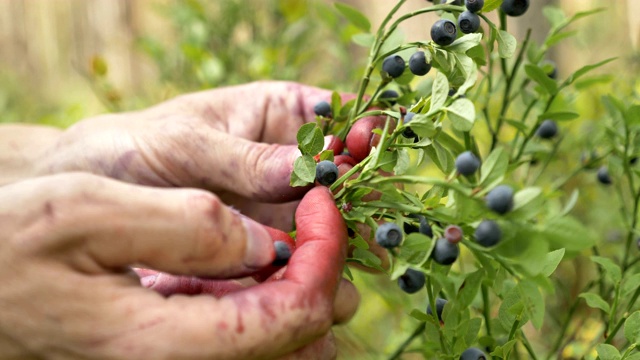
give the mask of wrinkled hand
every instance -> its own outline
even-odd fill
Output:
[[[284,271],[263,283],[248,287],[225,280],[218,282],[221,291],[214,295],[174,296],[167,297],[141,286],[137,277],[128,272],[129,266],[136,265],[182,275],[224,279],[246,275],[273,261],[274,251],[269,233],[257,223],[222,205],[219,199],[210,193],[192,189],[157,189],[127,184],[91,175],[71,173],[22,181],[0,188],[0,319],[0,357],[5,358],[189,358],[239,359],[248,358],[275,358],[285,355],[302,358],[323,358],[335,356],[330,346],[330,326],[351,317],[357,305],[357,294],[351,284],[340,279],[346,253],[346,228],[327,188],[313,188],[302,200],[296,213],[297,247]]]

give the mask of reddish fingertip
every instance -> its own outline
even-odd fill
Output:
[[[288,245],[292,253],[293,253],[296,247],[295,241],[286,233],[284,231],[266,226],[264,226],[274,242],[277,241],[282,241]],[[259,282],[263,282],[282,267],[280,266],[269,265],[261,270],[257,273],[252,276],[255,280]]]
[[[344,149],[344,142],[338,137],[333,135],[332,139],[327,148],[329,150],[333,150],[334,155],[337,155],[342,153]]]
[[[380,117],[370,117],[358,120],[352,127],[346,137],[346,146],[351,156],[358,162],[362,161],[370,153],[372,146],[377,145],[377,141],[374,145],[374,138],[380,139],[378,135],[371,132],[375,129],[383,129],[385,124],[385,119]]]
[[[347,164],[351,166],[352,167],[356,165],[357,161],[352,157],[348,155],[338,155],[334,157],[334,163],[339,167],[343,164]]]

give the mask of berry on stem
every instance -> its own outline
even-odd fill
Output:
[[[608,185],[612,183],[612,180],[609,174],[608,169],[606,166],[601,166],[603,167],[600,167],[597,173],[597,178],[598,180],[601,184]]]
[[[314,107],[314,113],[319,116],[326,117],[330,117],[331,115],[331,105],[326,101],[319,101]]]
[[[412,294],[417,292],[424,287],[426,279],[424,273],[420,271],[412,269],[408,269],[403,275],[398,278],[398,284],[401,289],[407,293]]]
[[[480,11],[481,11],[484,6],[484,0],[465,0],[465,5],[469,12],[476,13]]]
[[[287,264],[289,259],[291,256],[291,251],[289,247],[285,242],[281,241],[274,241],[274,245],[276,256],[272,264],[274,266],[283,266]]]
[[[457,31],[456,26],[452,21],[445,19],[441,19],[434,23],[431,29],[431,36],[433,41],[437,44],[441,46],[445,46],[449,45],[455,41],[457,35]]]
[[[455,166],[457,171],[461,174],[467,176],[471,175],[477,171],[480,166],[480,161],[476,155],[469,151],[465,151],[458,156],[455,161]]]
[[[530,1],[528,0],[504,0],[501,6],[501,10],[506,14],[513,17],[521,16],[526,12],[529,7]]]
[[[328,160],[323,160],[318,163],[316,167],[316,179],[320,184],[325,186],[329,186],[335,182],[338,178],[338,169],[337,165],[333,162]]]
[[[485,200],[488,208],[495,212],[499,214],[504,214],[510,211],[513,207],[513,201],[514,191],[510,186],[506,185],[498,185],[488,193]]]
[[[445,228],[444,233],[445,238],[450,242],[455,244],[461,241],[463,237],[463,231],[459,226],[455,225],[450,225]]]
[[[423,76],[427,74],[431,69],[431,65],[426,62],[426,57],[424,51],[418,51],[411,56],[409,60],[409,68],[411,72],[415,75],[419,76]]]
[[[403,137],[411,139],[412,138],[416,138],[417,136],[410,127],[406,127],[402,134]],[[416,114],[413,112],[407,112],[405,116],[404,117],[404,124],[406,124],[412,120],[412,119]]]
[[[441,265],[450,265],[455,262],[459,255],[459,249],[457,245],[449,241],[445,238],[439,238],[436,242],[436,244],[431,255],[431,256],[435,262]]]
[[[436,313],[439,320],[442,321],[442,316],[443,310],[448,301],[444,299],[440,298],[436,298]],[[427,309],[427,311],[426,311],[428,315],[432,315],[432,311],[431,306],[432,305],[428,304]]]
[[[500,241],[502,236],[502,232],[499,226],[495,221],[489,220],[483,220],[478,226],[475,231],[474,235],[477,242],[481,245],[485,247],[490,247],[496,245]]]
[[[389,89],[382,92],[377,98],[381,101],[387,102],[391,106],[395,105],[399,96],[398,92],[394,90]]]
[[[541,123],[536,131],[536,135],[543,139],[548,139],[552,138],[557,134],[558,130],[558,128],[556,122],[552,120],[548,119],[546,120],[545,120]]]
[[[375,239],[378,244],[383,247],[389,249],[399,246],[402,241],[403,237],[402,231],[399,226],[394,223],[389,222],[381,224],[376,231],[375,235]]]
[[[468,34],[476,32],[480,26],[480,17],[476,14],[472,12],[468,11],[463,11],[458,18],[458,25],[462,33]]]
[[[400,56],[396,55],[391,55],[384,59],[382,66],[382,70],[389,74],[392,78],[396,78],[402,75],[404,71],[405,67],[405,63],[404,59]]]
[[[467,348],[461,355],[460,360],[486,360],[487,356],[480,349],[476,348]]]

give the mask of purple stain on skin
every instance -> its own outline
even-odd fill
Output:
[[[138,152],[134,150],[127,151],[118,158],[106,175],[113,178],[117,179],[121,179],[123,175],[125,175],[129,169],[129,168]]]

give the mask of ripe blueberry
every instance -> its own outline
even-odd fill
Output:
[[[527,10],[529,6],[530,2],[529,0],[504,0],[501,6],[501,10],[508,15],[514,17],[520,16],[524,14]]]
[[[441,265],[449,265],[456,261],[456,260],[459,255],[459,249],[457,245],[449,241],[445,238],[439,238],[436,242],[436,244],[431,255],[431,256],[435,262]]]
[[[420,271],[412,269],[408,269],[403,275],[398,278],[398,284],[401,289],[407,293],[412,294],[417,292],[424,287],[425,283],[425,274]]]
[[[427,221],[426,218],[422,217],[420,219],[420,224],[419,229],[420,233],[421,233],[429,237],[430,238],[434,237],[433,236],[432,228],[431,227]]]
[[[278,266],[283,266],[287,264],[289,259],[291,256],[291,251],[286,243],[282,241],[274,241],[274,245],[276,256],[271,265]]]
[[[484,0],[465,0],[465,5],[468,10],[469,11],[475,13],[479,12],[484,6]]]
[[[445,228],[444,233],[445,238],[450,242],[455,244],[461,241],[463,236],[463,231],[459,226],[455,225],[450,225]]]
[[[421,215],[411,214],[407,217],[419,220],[419,225],[417,226],[412,222],[408,221],[403,224],[403,229],[405,234],[409,234],[413,233],[418,232],[429,237],[433,237],[433,233],[431,227],[425,217]]]
[[[488,358],[487,357],[480,349],[476,348],[467,348],[461,355],[460,360],[485,360]]]
[[[442,316],[443,310],[446,304],[447,304],[447,300],[440,298],[436,298],[436,313],[439,320],[442,321]],[[427,307],[427,313],[428,315],[432,315],[432,311],[430,303]]]
[[[474,234],[477,242],[481,245],[485,247],[490,247],[496,245],[500,241],[502,236],[502,232],[499,226],[495,221],[489,220],[483,220],[476,229]]]
[[[480,161],[473,153],[469,151],[465,151],[458,156],[455,161],[455,166],[457,171],[461,174],[467,176],[472,174],[476,172],[480,166]]]
[[[462,33],[468,34],[476,32],[480,26],[480,17],[476,14],[472,12],[468,11],[463,11],[460,15],[458,19],[458,25]]]
[[[426,62],[426,57],[424,51],[418,51],[411,56],[409,60],[409,68],[411,72],[415,75],[420,76],[426,75],[431,69],[431,65]]]
[[[437,44],[441,46],[445,46],[449,45],[455,41],[457,35],[457,31],[456,26],[452,21],[446,19],[442,19],[434,23],[431,29],[431,36],[433,41]]]
[[[377,243],[382,247],[390,249],[399,246],[402,240],[403,236],[402,232],[399,226],[394,223],[388,222],[379,226],[375,234],[375,238]]]
[[[318,163],[316,167],[316,179],[321,185],[328,186],[332,184],[337,180],[338,176],[338,168],[334,162],[327,160],[323,160]]]
[[[396,78],[402,75],[404,71],[405,67],[405,62],[403,58],[397,55],[391,55],[384,59],[382,66],[382,70],[388,73],[392,78]]]
[[[608,185],[612,183],[612,181],[609,174],[608,169],[606,166],[601,166],[603,167],[600,167],[597,173],[597,178],[599,182],[605,185]]]
[[[386,102],[391,106],[395,105],[399,96],[399,94],[394,90],[385,90],[378,96],[378,100]]]
[[[552,138],[557,134],[558,130],[558,128],[556,122],[552,120],[547,119],[542,122],[539,126],[536,132],[536,135],[543,139],[548,139]]]
[[[330,117],[331,115],[331,106],[328,102],[324,101],[319,101],[314,107],[314,113],[319,116],[326,117]]]
[[[504,214],[510,211],[513,207],[513,201],[514,191],[510,186],[506,185],[498,185],[488,193],[485,200],[488,208],[495,212],[499,214]]]
[[[416,138],[417,136],[410,127],[406,127],[402,134],[403,137],[411,139],[412,138]],[[412,120],[412,119],[416,114],[412,112],[407,112],[404,118],[404,124],[406,124]]]

